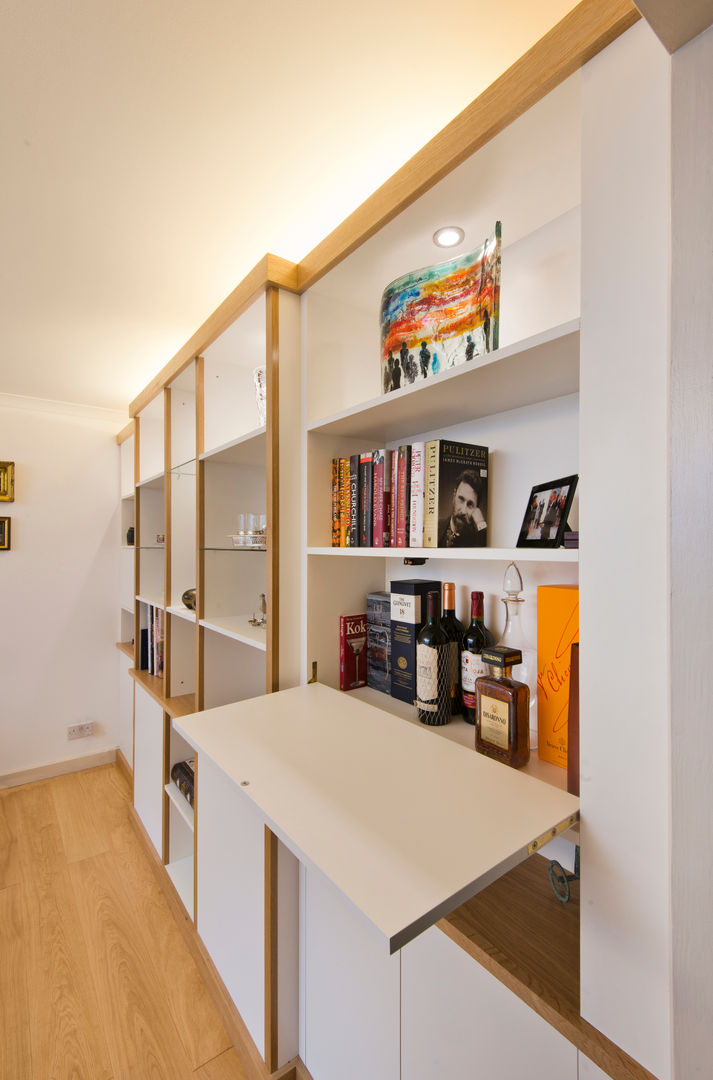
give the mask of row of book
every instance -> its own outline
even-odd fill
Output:
[[[140,643],[139,670],[146,670],[148,674],[162,677],[164,673],[165,612],[163,608],[147,604],[146,625],[140,627]]]
[[[332,522],[331,543],[333,547],[473,547],[487,545],[488,447],[448,440],[407,443],[395,449],[368,450],[351,456],[332,459],[332,481],[331,500]]]

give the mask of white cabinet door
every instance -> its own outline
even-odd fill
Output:
[[[402,949],[402,1080],[516,1080],[577,1080],[577,1050],[572,1045],[437,928],[433,927]]]
[[[265,966],[264,945],[264,857],[265,845],[263,820],[243,791],[204,753],[198,759],[197,784],[197,874],[198,890],[197,907],[198,931],[229,993],[259,1050],[264,1057]]]
[[[164,791],[163,776],[163,740],[164,734],[163,709],[137,684],[135,688],[134,723],[134,806],[158,854],[162,855],[162,823]]]
[[[303,987],[302,1056],[314,1080],[399,1080],[399,955],[389,956],[387,939],[318,871],[307,869],[304,873],[302,922],[303,932],[301,964]]]

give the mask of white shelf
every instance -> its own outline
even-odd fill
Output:
[[[165,790],[169,798],[191,830],[194,831],[194,809],[188,802],[174,783],[171,782],[165,785]]]
[[[345,693],[417,726],[421,729],[467,748],[475,754],[475,728],[460,717],[455,717],[445,726],[432,726],[421,724],[414,707],[370,687],[362,687]],[[533,777],[549,785],[565,791],[567,786],[567,770],[537,758],[537,750],[532,750],[529,763],[518,771]]]
[[[159,596],[151,597],[145,594],[136,595],[136,601],[159,608],[164,608],[164,604],[163,597]]]
[[[192,622],[196,622],[196,611],[187,608],[182,604],[180,605],[171,605],[166,609],[169,614],[186,620]]]
[[[164,480],[164,472],[162,471],[139,481],[138,486],[144,488],[159,489],[163,486]]]
[[[264,465],[266,458],[266,427],[263,425],[233,440],[201,454],[199,460],[231,464],[254,465]]]
[[[307,425],[307,432],[342,437],[359,437],[375,446],[410,438],[417,433],[435,430],[574,393],[579,390],[579,338],[580,320],[576,319],[434,376]]]
[[[183,903],[190,918],[193,918],[194,896],[194,860],[191,855],[166,865],[166,869]]]
[[[452,742],[345,693],[314,683],[194,714],[174,721],[174,727],[199,752],[211,758],[254,804],[268,825],[301,861],[322,871],[382,933],[392,953],[528,856],[532,846],[578,818],[579,799]]]
[[[235,616],[212,617],[200,620],[200,625],[207,629],[211,630],[262,651],[266,651],[266,629],[252,626],[249,622],[250,615],[237,615]]]
[[[330,556],[358,558],[385,558],[396,559],[411,558],[467,560],[482,561],[568,563],[577,563],[579,559],[579,549],[515,548],[416,548],[307,547],[307,554],[314,556]]]

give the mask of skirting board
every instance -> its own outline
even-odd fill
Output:
[[[117,761],[117,756],[122,752],[116,748],[111,748],[107,750],[88,755],[48,764],[12,773],[0,775],[0,789],[10,788],[65,774],[88,769]]]

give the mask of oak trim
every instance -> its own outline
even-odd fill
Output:
[[[134,425],[135,421],[132,419],[117,434],[115,438],[118,445],[120,445],[134,434]]]
[[[121,749],[117,747],[116,752],[116,763],[120,771],[126,780],[129,786],[132,787],[133,783],[133,771]]]
[[[165,535],[164,552],[164,664],[162,677],[164,686],[163,693],[165,698],[170,697],[171,687],[171,618],[165,610],[170,603],[172,584],[171,570],[172,564],[172,479],[171,464],[172,432],[172,391],[170,387],[166,387],[163,392],[164,396],[164,513],[163,530]]]
[[[265,857],[265,873],[264,877],[265,897],[265,1044],[266,1064],[270,1072],[274,1072],[278,1065],[278,922],[277,915],[278,893],[278,844],[276,835],[265,824],[264,831]]]
[[[178,352],[158,373],[129,406],[129,413],[133,418],[159,393],[161,389],[181,373],[196,356],[216,340],[225,329],[255,300],[259,293],[270,286],[284,288],[290,291],[297,291],[297,265],[287,260],[268,252],[208,318]]]
[[[583,0],[510,67],[300,261],[298,268],[298,290],[301,294],[422,195],[636,22],[641,16],[630,0]]]
[[[266,589],[267,620],[266,655],[266,693],[279,689],[279,489],[279,289],[269,288],[266,295],[266,379],[267,401],[266,424],[266,500],[267,522]]]
[[[132,642],[116,642],[115,645],[117,649],[123,653],[132,660],[134,659],[134,646]]]

